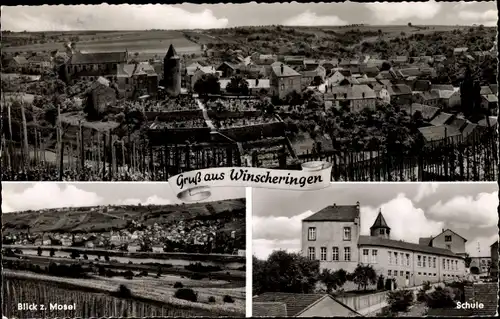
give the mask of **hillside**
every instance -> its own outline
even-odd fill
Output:
[[[3,214],[3,230],[4,234],[29,230],[33,233],[48,232],[102,232],[125,229],[132,220],[147,226],[156,223],[160,225],[171,224],[182,220],[203,219],[217,219],[232,216],[245,220],[245,199],[235,199],[220,201],[175,205],[163,205],[137,206],[127,205],[48,209],[41,211],[28,211]],[[230,222],[236,227],[242,226],[240,222]]]

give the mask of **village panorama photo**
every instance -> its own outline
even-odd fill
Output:
[[[497,11],[495,2],[429,2],[419,3],[322,3],[133,5],[12,6],[2,8],[2,181],[163,181],[184,171],[224,166],[300,169],[302,163],[319,160],[332,163],[331,181],[494,181],[498,175],[497,142]]]
[[[164,317],[245,317],[246,261],[245,253],[246,239],[246,204],[244,188],[220,188],[212,192],[212,196],[204,202],[185,204],[176,199],[167,183],[150,183],[146,184],[122,183],[112,185],[105,183],[4,183],[2,209],[2,311],[4,318],[83,318],[126,317],[141,318]]]
[[[323,190],[298,192],[253,189],[251,198],[253,231],[252,246],[253,258],[252,317],[350,317],[355,316],[378,317],[448,317],[493,316],[497,313],[498,299],[498,184],[492,183],[337,183]]]

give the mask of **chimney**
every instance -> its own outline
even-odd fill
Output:
[[[445,231],[443,227],[442,232],[444,232]]]
[[[282,63],[280,67],[281,70],[281,74],[285,73],[284,72],[284,66]]]
[[[365,98],[365,92],[362,92],[362,98]]]
[[[336,207],[337,206],[335,202],[333,205],[333,207]]]
[[[360,202],[358,200],[356,203],[356,207],[359,211],[360,206]]]

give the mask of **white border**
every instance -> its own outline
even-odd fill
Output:
[[[252,305],[253,271],[252,264],[253,266],[253,247],[252,243],[253,235],[253,226],[252,222],[253,218],[252,201],[252,195],[253,191],[251,187],[246,187],[246,252],[246,304],[246,317],[252,317]]]

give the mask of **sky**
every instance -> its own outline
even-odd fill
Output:
[[[167,183],[73,183],[41,182],[35,183],[25,182],[21,183],[11,182],[2,182],[2,213],[30,210],[39,210],[49,208],[94,206],[105,205],[150,205],[183,204],[176,197]],[[215,187],[211,189],[212,196],[202,202],[241,198],[245,198],[245,188]]]
[[[466,251],[472,256],[490,256],[490,247],[498,238],[498,183],[335,183],[330,187],[322,190],[300,192],[292,191],[253,189],[251,199],[253,215],[252,219],[253,235],[253,254],[259,258],[264,259],[273,251],[279,249],[296,252],[300,251],[301,220],[329,205],[355,205],[358,200],[360,203],[362,235],[369,235],[369,230],[381,208],[385,219],[391,229],[391,238],[416,243],[420,237],[436,236],[444,229],[450,229],[466,239]]]
[[[210,4],[148,5],[118,5],[112,6],[105,4],[97,5],[47,6],[2,6],[2,30],[20,31],[119,30],[180,29],[202,29],[257,25],[326,26],[333,26],[351,24],[394,25],[406,25],[410,22],[415,25],[464,25],[481,24],[494,27],[497,23],[497,9],[495,1],[485,2],[431,2],[381,3],[311,3],[301,4],[294,2],[288,3],[258,4],[254,2],[243,4]]]

